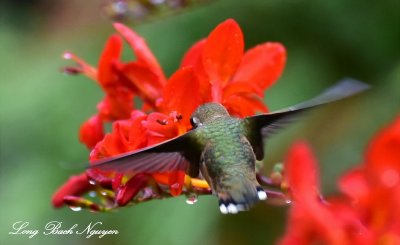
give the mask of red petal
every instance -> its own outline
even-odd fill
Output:
[[[233,19],[229,19],[218,25],[208,36],[204,49],[202,58],[206,73],[208,74],[212,84],[216,84],[218,87],[222,88],[226,85],[237,69],[242,59],[244,47],[243,34],[238,24]]]
[[[236,95],[232,95],[234,96],[231,96],[227,99],[223,101],[223,104],[231,115],[234,116],[243,117],[248,116],[254,114],[251,104],[247,101],[241,96]]]
[[[372,244],[373,238],[375,234],[368,229],[362,219],[360,219],[360,211],[358,205],[354,202],[350,203],[348,199],[340,196],[329,199],[329,205],[328,207],[335,216],[336,220],[340,220],[343,225],[342,228],[345,232],[347,236],[347,239],[352,240],[352,244]]]
[[[124,206],[130,202],[132,198],[134,198],[138,192],[146,186],[148,182],[149,178],[149,176],[144,174],[138,174],[133,177],[123,186],[119,189],[117,194],[116,196],[116,200],[119,206]]]
[[[175,111],[182,115],[182,119],[185,124],[190,125],[190,117],[193,112],[200,104],[199,83],[195,75],[192,67],[183,67],[173,74],[171,78],[168,81],[164,89],[163,96],[161,101],[160,106],[165,113],[169,113]]]
[[[99,61],[98,68],[98,80],[101,84],[102,86],[106,86],[111,84],[114,83],[117,78],[118,78],[114,71],[113,67],[113,63],[120,58],[120,56],[122,49],[122,39],[117,35],[112,35],[108,40]]]
[[[104,139],[95,146],[90,155],[90,161],[92,162],[104,158],[120,154],[126,152],[130,150],[129,145],[128,139],[129,135],[126,135],[126,130],[122,128],[120,121],[118,121],[113,124],[113,128],[111,133],[105,135]]]
[[[104,139],[95,146],[90,155],[91,162],[107,157],[112,156],[145,147],[148,144],[146,128],[143,127],[142,122],[147,119],[147,115],[138,111],[134,111],[130,119],[124,120],[120,120],[113,123],[112,131],[109,134],[105,135]]]
[[[174,119],[170,118],[170,117],[158,112],[150,113],[147,119],[141,123],[147,130],[148,140],[148,144],[151,145],[161,142],[179,135],[178,123],[174,122]]]
[[[194,44],[185,54],[182,60],[181,66],[179,67],[192,66],[194,66],[193,67],[198,64],[201,60],[203,49],[206,42],[206,39],[202,39]]]
[[[130,46],[134,51],[139,63],[143,64],[147,66],[159,77],[161,83],[164,84],[165,80],[164,74],[157,60],[147,45],[144,39],[137,34],[132,30],[126,26],[120,23],[114,23],[114,27],[127,41]]]
[[[157,183],[164,185],[168,185],[169,183],[169,173],[152,173],[152,176]]]
[[[224,88],[223,93],[223,100],[228,99],[231,95],[245,93],[256,93],[257,89],[255,85],[251,83],[247,82],[243,82],[242,81],[238,82],[230,83]]]
[[[52,198],[52,203],[54,207],[58,208],[64,205],[64,197],[67,196],[78,196],[86,192],[91,189],[92,186],[90,184],[87,177],[86,173],[83,173],[77,176],[71,176],[65,184],[64,184],[60,187],[58,189],[54,194]]]
[[[162,90],[163,86],[161,85],[159,80],[156,74],[151,70],[147,67],[135,62],[131,62],[120,67],[120,69],[123,74],[134,86],[137,90],[141,98],[147,103],[154,107],[156,101],[161,95]]]
[[[146,120],[148,116],[138,110],[136,113],[132,113],[131,119],[128,121],[130,121],[130,125],[128,129],[129,138],[129,142],[128,142],[130,150],[135,150],[141,148],[146,147],[148,142],[147,138],[148,136],[142,122]]]
[[[91,152],[89,158],[91,163],[98,160],[111,156],[119,154],[123,152],[123,148],[118,144],[118,138],[114,136],[116,135],[110,134],[106,134],[103,140],[96,145]]]
[[[283,71],[285,65],[286,59],[286,51],[284,47],[279,43],[264,43],[266,44],[259,45],[247,51],[244,55],[241,63],[234,77],[234,81],[248,81],[255,84],[263,91],[269,87],[279,78]]]
[[[133,94],[130,90],[125,90],[121,88],[112,94],[107,93],[104,99],[99,103],[98,102],[97,108],[102,119],[106,121],[112,121],[129,118],[130,114],[133,109]]]
[[[200,87],[198,92],[201,96],[201,101],[202,103],[211,101],[211,85],[208,76],[205,71],[202,60],[202,53],[207,39],[202,39],[202,40],[193,45],[185,55],[181,63],[181,67],[192,66],[196,75],[197,79],[199,82],[199,87]]]
[[[226,107],[230,114],[239,117],[243,118],[244,117],[254,115],[258,112],[264,112],[264,113],[268,111],[268,109],[263,103],[261,98],[253,94],[244,93],[242,94],[236,94],[232,95],[228,98],[223,101],[223,105]]]
[[[87,148],[92,149],[99,141],[103,139],[104,136],[103,123],[99,116],[95,115],[81,125],[79,133],[79,140],[87,146]]]
[[[169,178],[169,180],[170,192],[172,196],[177,196],[181,194],[185,177],[185,172],[183,171],[178,171],[170,173]]]
[[[294,200],[298,200],[309,199],[316,200],[319,195],[319,188],[318,173],[317,164],[315,159],[310,149],[306,143],[302,142],[298,142],[293,145],[289,151],[287,158],[285,162],[285,177],[290,189],[292,195]]]
[[[400,184],[400,117],[397,117],[393,123],[379,132],[371,142],[367,149],[366,158],[366,168],[368,175],[368,177],[376,183],[380,183],[387,187],[392,187]]]
[[[121,173],[118,173],[112,180],[111,186],[114,191],[118,190],[122,185],[123,176],[125,176]]]
[[[302,142],[298,142],[293,145],[289,151],[285,164],[284,172],[286,181],[289,185],[291,195],[293,200],[290,212],[289,223],[285,238],[281,244],[291,244],[287,241],[295,242],[295,244],[312,244],[316,243],[331,244],[348,244],[345,227],[347,221],[337,216],[331,206],[326,204],[320,200],[318,176],[317,163],[310,149],[306,143]]]
[[[347,172],[344,176],[340,177],[339,184],[340,190],[345,194],[352,199],[356,201],[358,201],[367,197],[370,190],[366,179],[365,178],[365,174],[363,170],[361,169],[358,169]]]

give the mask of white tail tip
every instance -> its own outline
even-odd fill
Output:
[[[228,211],[227,207],[223,204],[220,205],[220,210],[222,214],[227,214],[228,212]]]
[[[267,199],[267,195],[265,191],[260,190],[257,192],[259,200],[266,200]]]

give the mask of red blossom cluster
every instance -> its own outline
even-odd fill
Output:
[[[321,244],[344,245],[348,244],[371,245],[376,244],[393,245],[400,244],[400,117],[397,117],[393,123],[381,131],[371,142],[368,147],[363,161],[357,168],[346,173],[339,181],[339,187],[343,194],[326,200],[322,199],[319,189],[317,163],[309,147],[304,143],[298,143],[293,146],[288,155],[285,165],[285,179],[290,188],[292,201],[286,233],[279,243],[283,245],[296,245]]]
[[[185,55],[178,70],[167,79],[157,60],[142,37],[121,23],[115,23],[114,27],[118,33],[109,38],[101,55],[96,69],[72,53],[66,52],[63,57],[75,61],[78,66],[65,68],[66,73],[76,74],[82,73],[98,83],[105,95],[102,101],[97,105],[98,113],[82,124],[79,134],[81,141],[91,150],[90,157],[91,162],[155,144],[182,134],[190,129],[190,115],[201,104],[212,101],[222,103],[232,115],[242,117],[253,115],[257,112],[267,112],[267,108],[263,103],[264,92],[281,76],[286,60],[285,48],[281,44],[268,42],[257,46],[245,52],[242,30],[234,20],[229,19],[217,26],[207,37],[193,45]],[[155,174],[137,173],[133,175],[124,175],[90,169],[80,175],[72,177],[54,193],[52,201],[55,208],[65,205],[82,207],[94,210],[104,210],[132,202],[150,199],[166,193],[173,196],[180,195],[183,191],[195,188],[199,191],[209,192],[208,184],[204,180],[191,179],[182,171]],[[120,59],[123,43],[124,39],[133,50],[136,60],[125,62]],[[86,193],[95,191],[101,197],[102,205],[98,205],[80,196]],[[106,134],[104,129],[105,123],[112,123],[112,131]],[[140,98],[143,103],[140,109],[134,103],[134,97]]]

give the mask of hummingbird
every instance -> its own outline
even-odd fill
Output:
[[[159,173],[177,170],[184,170],[190,177],[199,177],[205,179],[209,185],[213,195],[217,196],[221,213],[225,214],[229,213],[234,214],[248,209],[261,200],[267,199],[267,194],[256,179],[256,160],[261,161],[264,157],[264,143],[272,134],[291,122],[304,112],[321,105],[340,100],[364,91],[370,87],[362,82],[351,79],[343,79],[317,96],[307,101],[278,111],[241,118],[232,117],[223,105],[216,103],[206,103],[199,106],[192,114],[190,120],[192,126],[191,130],[179,136],[156,145],[95,162],[90,168],[123,173],[131,172],[138,173]]]

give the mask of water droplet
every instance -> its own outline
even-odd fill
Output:
[[[73,211],[81,211],[82,209],[83,208],[79,207],[70,206],[69,208]]]
[[[179,183],[175,183],[170,186],[170,187],[174,189],[176,189],[180,188],[181,185]]]
[[[89,194],[90,197],[96,197],[96,195],[97,195],[95,191],[90,191]]]
[[[287,199],[285,201],[286,204],[291,204],[293,202],[291,200]]]
[[[143,198],[146,199],[151,198],[153,195],[153,190],[151,188],[147,187],[148,188],[144,188],[142,191],[143,194],[142,195]]]
[[[195,204],[198,200],[197,195],[195,194],[190,195],[186,200],[186,203],[191,205]]]
[[[92,185],[96,185],[96,181],[91,179],[90,181],[89,179],[89,183]]]
[[[101,191],[100,193],[102,194],[100,195],[107,196],[107,192],[105,191]]]

